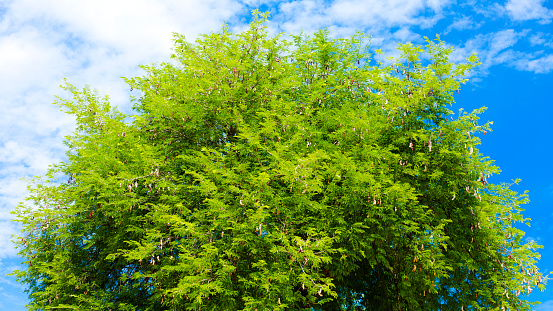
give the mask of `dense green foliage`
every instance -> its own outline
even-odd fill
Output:
[[[523,242],[523,232],[513,226],[523,221],[520,205],[528,200],[505,186],[489,184],[486,178],[499,172],[492,161],[478,153],[479,133],[489,132],[489,124],[478,124],[480,110],[455,114],[449,109],[468,71],[478,64],[475,55],[462,64],[454,64],[447,57],[452,51],[437,39],[423,47],[410,44],[398,45],[402,56],[385,66],[371,57],[367,38],[359,34],[347,39],[331,39],[324,29],[310,36],[270,37],[264,26],[265,17],[259,15],[245,32],[233,35],[228,29],[200,37],[195,43],[189,43],[180,35],[175,35],[173,62],[143,67],[147,74],[126,81],[139,96],[133,99],[135,114],[132,122],[89,88],[65,87],[74,97],[57,101],[64,110],[77,118],[77,131],[66,139],[68,161],[52,166],[47,176],[32,181],[28,203],[20,205],[15,212],[24,229],[16,241],[28,268],[15,274],[28,287],[31,301],[28,309],[134,310],[530,310],[524,296],[543,279],[535,265],[538,245]]]

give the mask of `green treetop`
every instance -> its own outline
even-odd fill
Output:
[[[478,64],[475,55],[459,65],[448,60],[452,50],[436,39],[423,46],[399,44],[400,58],[389,58],[390,66],[375,61],[369,52],[368,37],[358,34],[346,39],[332,39],[324,29],[311,36],[270,37],[264,25],[266,17],[261,13],[246,31],[235,35],[226,28],[188,43],[182,35],[175,34],[173,62],[143,67],[145,76],[125,80],[140,96],[134,99],[134,121],[110,106],[109,101],[88,88],[65,87],[74,97],[57,101],[64,111],[77,117],[77,130],[66,138],[67,160],[52,166],[45,177],[34,180],[30,186],[31,196],[14,211],[24,228],[16,242],[27,268],[14,274],[27,285],[30,298],[29,310],[61,309],[108,310],[529,310],[531,303],[523,298],[536,286],[544,289],[543,278],[536,267],[537,244],[522,242],[523,232],[514,225],[524,221],[520,206],[528,200],[505,185],[491,185],[486,179],[500,170],[478,151],[479,133],[489,131],[489,124],[478,124],[480,110],[455,115],[449,109],[468,71]]]

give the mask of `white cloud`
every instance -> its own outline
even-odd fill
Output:
[[[443,9],[447,7],[455,1],[449,0],[427,0],[426,3],[427,6],[431,8],[435,12],[442,12]]]
[[[279,5],[280,16],[278,16],[274,22],[278,22],[281,29],[288,33],[292,33],[296,34],[303,30],[307,33],[312,33],[323,26],[332,25],[332,19],[326,14],[327,6],[324,1],[314,0],[301,0],[303,1],[284,2]]]
[[[463,16],[460,18],[455,18],[452,24],[449,25],[446,29],[444,33],[446,34],[452,31],[453,30],[458,30],[477,29],[484,23],[475,23],[471,17],[469,16]]]
[[[13,243],[11,242],[12,236],[15,232],[18,232],[20,228],[14,222],[7,220],[0,220],[0,258],[12,257],[16,255],[18,251],[14,247]]]
[[[482,34],[468,40],[462,46],[456,46],[452,55],[452,59],[457,62],[461,62],[472,53],[476,52],[482,64],[472,73],[472,77],[480,77],[488,75],[489,71],[492,66],[501,65],[512,67],[518,70],[533,72],[537,74],[544,74],[553,72],[553,53],[544,51],[529,51],[526,49],[517,49],[517,44],[522,44],[521,39],[527,37],[532,45],[553,46],[552,41],[544,39],[544,34],[540,33],[528,37],[529,30],[516,31],[513,29],[506,29],[494,33]]]
[[[182,33],[190,40],[194,40],[198,34],[218,30],[224,21],[229,21],[246,11],[244,5],[232,0],[202,0],[180,1],[124,0],[120,1],[96,0],[75,1],[63,0],[18,0],[0,2],[0,107],[3,116],[0,125],[0,245],[0,256],[12,256],[16,253],[9,241],[11,234],[18,232],[16,224],[9,221],[12,216],[8,213],[26,196],[26,183],[19,179],[44,174],[49,164],[61,161],[64,156],[63,137],[71,132],[74,125],[74,119],[59,111],[58,107],[50,104],[54,101],[53,95],[66,95],[58,87],[65,77],[78,87],[88,84],[99,89],[101,94],[109,94],[113,104],[129,112],[128,88],[119,77],[139,75],[141,71],[136,65],[169,60],[172,44],[172,32]]]
[[[537,32],[539,33],[531,35],[529,38],[530,43],[532,46],[541,45],[551,48],[553,48],[553,36],[550,34],[545,34],[541,32]]]
[[[147,49],[140,50],[138,54],[161,52],[170,47],[171,31],[184,31],[193,37],[199,33],[208,31],[212,28],[219,28],[222,22],[229,19],[242,9],[241,5],[231,0],[207,1],[198,0],[184,1],[172,0],[163,2],[148,0],[123,0],[119,1],[99,0],[72,1],[68,0],[51,1],[18,0],[12,7],[13,14],[20,20],[25,22],[39,20],[51,25],[58,27],[60,31],[72,33],[87,42],[98,43],[121,49],[134,47]]]
[[[11,85],[36,89],[37,85],[33,80],[41,81],[42,86],[67,76],[75,84],[81,84],[102,81],[107,85],[117,84],[121,73],[138,73],[136,66],[154,61],[167,59],[172,45],[172,32],[184,33],[189,39],[195,39],[198,33],[208,32],[212,29],[218,29],[224,21],[229,19],[242,9],[241,5],[230,0],[216,1],[170,1],[162,2],[142,0],[136,1],[50,1],[18,0],[9,8],[8,19],[12,24],[5,27],[14,33],[3,40],[18,40],[18,42],[3,42],[2,46],[10,50],[0,51],[6,63],[10,64],[9,70]],[[20,92],[19,88],[10,88],[15,94]],[[122,89],[123,83],[119,82],[118,88]],[[14,31],[23,27],[24,31]],[[93,85],[101,89],[99,85]]]
[[[427,28],[432,26],[442,17],[438,14],[427,16],[423,16],[422,13],[429,9],[435,13],[439,13],[444,6],[448,5],[448,1],[431,1],[409,0],[405,1],[399,0],[386,1],[372,0],[343,0],[334,2],[330,8],[328,14],[334,17],[337,22],[348,24],[358,24],[385,27],[407,25],[417,25],[423,28]]]
[[[301,0],[299,1],[284,1],[279,4],[278,14],[273,21],[278,22],[280,29],[290,33],[297,33],[303,29],[307,34],[324,27],[333,28],[333,33],[343,35],[351,35],[354,31],[359,29],[376,36],[389,32],[390,28],[415,26],[424,29],[431,27],[439,20],[443,18],[442,12],[452,1],[422,0],[394,0],[390,1],[368,0],[340,0],[336,1],[312,0]]]
[[[486,76],[489,72],[489,68],[496,65],[505,64],[509,66],[514,66],[516,61],[528,55],[512,48],[529,32],[525,30],[516,32],[514,29],[506,29],[500,31],[483,35],[479,35],[465,42],[463,46],[457,46],[452,54],[452,59],[458,62],[462,61],[467,57],[473,53],[477,53],[482,65],[476,69],[475,75]]]
[[[472,1],[468,4],[473,7],[473,10],[477,13],[482,15],[487,18],[494,20],[496,19],[504,16],[506,12],[506,9],[498,3],[492,3],[486,6],[482,6],[480,2],[476,1]],[[489,2],[483,2],[487,4]]]
[[[537,20],[542,24],[546,24],[550,23],[553,18],[553,10],[549,10],[541,4],[545,1],[543,0],[510,0],[506,3],[505,8],[509,15],[514,21],[518,21]]]
[[[422,39],[422,36],[410,30],[409,27],[402,27],[393,33],[393,37],[398,40],[403,43],[410,42],[416,42]]]
[[[241,2],[248,6],[253,8],[257,8],[263,5],[267,5],[276,3],[280,1],[281,0],[241,0]]]
[[[3,74],[0,75],[0,93],[2,93],[4,98],[14,96],[35,89],[46,87],[60,78],[62,73],[70,69],[71,63],[65,54],[63,47],[57,44],[57,37],[53,40],[48,40],[45,33],[37,29],[30,27],[25,27],[16,32],[13,32],[6,36],[0,37],[0,66]]]
[[[535,34],[530,37],[529,40],[532,45],[541,45],[545,43],[546,41],[542,36],[541,34]]]
[[[492,57],[498,54],[499,52],[511,47],[517,43],[518,41],[525,33],[521,32],[517,32],[512,29],[508,29],[494,33],[491,37],[488,38],[489,46],[488,44],[490,56]]]
[[[517,69],[542,74],[553,72],[553,54],[549,54],[539,58],[531,59],[521,59],[517,61],[515,65]]]

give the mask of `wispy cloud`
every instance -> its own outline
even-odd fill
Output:
[[[457,46],[453,54],[453,58],[459,61],[476,52],[482,64],[478,69],[478,75],[487,75],[491,66],[502,64],[509,64],[518,59],[520,52],[513,49],[513,46],[523,37],[527,34],[527,31],[516,31],[513,29],[506,29],[501,31],[480,35],[468,40],[461,46]]]
[[[542,45],[546,47],[553,48],[553,35],[540,32],[539,32],[529,37],[529,41],[532,46],[538,46]]]
[[[490,2],[481,2],[472,0],[468,3],[473,7],[474,12],[483,16],[489,19],[494,20],[501,18],[506,14],[506,9],[498,3]]]
[[[475,22],[472,17],[468,16],[462,16],[462,17],[454,19],[453,23],[448,26],[444,32],[445,35],[453,30],[463,31],[461,30],[477,29],[484,23],[482,22]]]
[[[522,38],[528,38],[529,29],[518,31],[511,28],[496,32],[482,35],[478,35],[472,39],[468,40],[461,46],[456,47],[453,56],[456,60],[460,61],[475,51],[483,64],[478,69],[477,75],[488,75],[490,67],[503,64],[522,71],[528,71],[540,74],[548,73],[553,71],[553,51],[547,51],[541,50],[530,52],[527,50],[516,49],[516,45],[520,43]],[[534,45],[542,45],[546,46],[551,45],[551,41],[548,41],[543,38],[543,34],[538,33],[529,37],[529,42]]]
[[[553,10],[548,9],[542,5],[545,0],[510,0],[506,3],[505,8],[511,18],[515,21],[538,20],[538,22],[542,24],[547,24],[552,22],[553,16]]]
[[[472,5],[475,12],[493,20],[505,17],[506,16],[516,22],[521,22],[533,20],[537,20],[541,24],[546,24],[551,23],[553,16],[553,11],[543,6],[544,0],[508,0],[504,5],[494,2],[488,2],[470,1],[470,5]]]
[[[350,34],[359,29],[375,35],[394,27],[401,27],[412,26],[424,29],[431,27],[439,20],[443,18],[442,12],[452,1],[423,0],[391,1],[365,0],[342,0],[329,2],[321,0],[302,0],[300,1],[288,1],[280,3],[278,9],[279,13],[276,17],[282,30],[295,33],[303,29],[308,33],[320,28],[332,25],[336,32],[343,34],[345,28]]]
[[[439,19],[444,17],[439,14],[443,8],[449,4],[448,1],[423,1],[415,0],[401,1],[397,0],[391,1],[384,1],[372,0],[368,1],[356,0],[344,0],[334,2],[330,7],[328,13],[334,17],[336,21],[345,24],[349,24],[354,23],[373,26],[378,25],[384,27],[391,27],[401,25],[417,25],[423,28],[427,28],[433,26]],[[420,14],[428,10],[433,11],[434,14],[425,15]]]
[[[534,72],[534,73],[543,74],[553,72],[553,54],[549,54],[538,58],[530,59],[520,59],[516,61],[515,67],[520,70]]]

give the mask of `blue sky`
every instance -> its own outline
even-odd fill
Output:
[[[113,103],[126,112],[130,111],[129,91],[120,77],[130,77],[141,74],[138,64],[167,61],[171,52],[172,32],[182,33],[191,41],[199,34],[218,30],[224,21],[235,31],[243,30],[250,20],[250,10],[271,11],[270,32],[311,33],[320,28],[328,28],[334,37],[344,37],[360,30],[372,36],[371,45],[391,55],[397,54],[393,48],[399,42],[424,43],[424,35],[434,39],[437,34],[454,49],[453,60],[460,61],[473,52],[477,53],[483,64],[470,75],[470,81],[456,97],[457,105],[452,108],[470,110],[484,106],[489,108],[481,119],[494,121],[493,131],[482,137],[481,152],[495,160],[503,172],[489,181],[499,183],[521,177],[522,183],[514,189],[520,191],[529,190],[531,202],[526,206],[525,216],[532,218],[532,226],[525,229],[527,237],[545,246],[539,266],[545,274],[553,270],[553,131],[553,0],[510,0],[497,2],[440,0],[353,0],[331,1],[314,0],[286,1],[256,0],[190,0],[184,1],[110,0],[0,0],[0,107],[2,114],[0,125],[0,310],[25,311],[26,295],[13,278],[4,276],[18,266],[19,260],[9,238],[18,231],[9,212],[25,197],[26,185],[22,178],[45,174],[47,165],[64,160],[63,137],[73,131],[74,121],[51,104],[55,95],[65,95],[58,87],[65,78],[78,87],[88,84],[111,97]],[[553,287],[544,292],[534,291],[529,299],[545,302],[537,310],[553,310]]]

